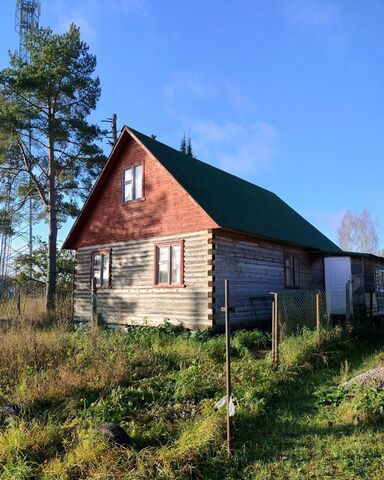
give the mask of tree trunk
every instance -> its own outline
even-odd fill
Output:
[[[55,164],[54,145],[52,136],[50,133],[49,144],[48,175],[48,221],[49,225],[48,248],[47,279],[46,302],[46,309],[49,319],[52,319],[54,315],[56,306],[56,281],[57,259],[57,233],[58,229],[57,224],[57,209],[56,186],[56,171]]]
[[[54,315],[56,304],[56,280],[57,246],[57,215],[56,208],[51,205],[49,207],[49,225],[48,248],[47,278],[46,303],[46,308],[48,316],[51,317]]]

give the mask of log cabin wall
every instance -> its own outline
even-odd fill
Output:
[[[213,243],[213,283],[214,287],[213,304],[213,313],[214,325],[220,327],[224,320],[223,314],[220,310],[224,303],[224,280],[228,279],[230,283],[230,302],[235,311],[231,314],[232,324],[236,327],[250,327],[271,321],[271,292],[286,290],[284,259],[287,254],[295,255],[298,259],[299,271],[299,290],[324,290],[324,269],[323,256],[310,253],[305,249],[287,246],[263,240],[258,240],[245,236],[223,231],[215,231]]]
[[[211,235],[208,230],[187,234],[156,237],[148,239],[114,243],[79,248],[77,254],[76,283],[74,313],[74,320],[80,322],[90,321],[91,315],[91,291],[90,284],[92,251],[100,249],[111,249],[111,288],[98,288],[97,293],[98,310],[105,322],[116,325],[125,325],[140,324],[157,325],[167,319],[173,322],[182,322],[187,328],[206,328],[213,323],[208,319],[209,307],[208,289],[211,249],[209,242]],[[162,287],[154,286],[154,278],[155,258],[154,247],[156,243],[166,242],[184,239],[184,287]]]

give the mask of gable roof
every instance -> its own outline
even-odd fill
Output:
[[[220,227],[286,243],[323,251],[338,252],[342,250],[337,246],[275,194],[240,178],[182,153],[154,139],[131,128],[125,127],[100,176],[90,194],[86,203],[95,192],[97,185],[111,160],[114,153],[122,139],[124,132],[127,132],[147,150],[151,155],[156,158],[174,178]],[[84,210],[85,205],[67,238],[64,244],[64,249],[75,232],[75,227]]]

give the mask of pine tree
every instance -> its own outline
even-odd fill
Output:
[[[187,147],[186,136],[184,132],[182,139],[181,138],[180,151],[181,152],[185,154],[187,153]]]
[[[21,173],[27,176],[26,185],[34,191],[28,194],[38,196],[49,227],[47,247],[47,289],[46,308],[50,315],[55,309],[57,261],[57,235],[60,224],[70,215],[75,216],[78,212],[77,200],[85,197],[105,161],[105,157],[97,143],[101,138],[103,133],[98,126],[88,123],[87,117],[95,108],[101,92],[99,78],[94,76],[96,57],[90,54],[88,46],[81,40],[79,28],[72,24],[67,32],[61,35],[55,34],[48,28],[37,28],[28,35],[25,45],[30,59],[28,64],[16,53],[10,55],[10,67],[0,71],[0,149],[9,148],[10,141],[17,154],[13,155],[1,155],[0,166],[17,177]]]
[[[186,151],[185,153],[190,156],[193,157],[193,152],[191,140],[191,137],[188,137],[188,139]]]

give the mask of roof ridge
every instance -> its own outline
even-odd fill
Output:
[[[213,169],[217,170],[226,175],[234,178],[239,181],[244,182],[252,186],[260,189],[265,191],[270,194],[280,198],[277,194],[273,192],[250,181],[228,172],[218,167],[195,157],[185,154],[177,149],[166,144],[126,125],[124,126],[135,134],[139,134],[147,139],[152,142],[157,143],[168,149],[172,150],[181,156],[186,158],[189,161],[194,161],[200,163]]]

